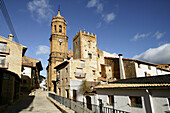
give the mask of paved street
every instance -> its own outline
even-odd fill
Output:
[[[46,91],[43,91],[39,89],[38,89],[29,96],[24,95],[24,96],[21,97],[21,101],[20,101],[13,105],[8,107],[6,111],[3,112],[5,113],[31,113],[29,112],[36,113],[61,113],[61,111],[56,108],[56,106],[49,101],[46,97],[47,93]],[[34,95],[35,93],[35,97]]]

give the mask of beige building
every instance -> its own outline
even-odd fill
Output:
[[[156,64],[138,60],[122,58],[122,54],[116,55],[118,54],[112,54],[98,49],[97,44],[97,38],[96,34],[91,33],[80,30],[73,38],[73,56],[71,50],[68,51],[68,38],[66,35],[66,22],[64,18],[60,16],[60,11],[58,11],[58,15],[53,17],[51,28],[50,48],[49,63],[47,67],[47,84],[48,90],[53,91],[58,95],[63,97],[72,99],[76,101],[81,101],[82,103],[83,97],[88,106],[89,105],[98,103],[99,98],[107,101],[108,94],[103,96],[90,92],[87,93],[90,94],[84,98],[83,96],[80,91],[82,82],[84,80],[88,81],[88,85],[91,89],[99,83],[102,84],[108,84],[109,82],[116,81],[120,79],[143,77],[153,76],[157,75],[170,74],[170,71],[165,69],[160,68],[158,69]],[[91,110],[91,107],[86,106]]]
[[[21,79],[21,91],[24,92],[29,92],[33,89],[39,88],[40,86],[39,87],[40,83],[40,71],[43,70],[42,66],[41,61],[36,59],[24,56],[22,59],[22,68],[23,68]]]
[[[24,55],[27,49],[28,48],[24,46],[13,41],[12,42],[13,35],[10,34],[8,39],[4,37],[0,36],[0,74],[0,105],[9,104],[7,103],[12,103],[17,99],[19,98],[20,86],[21,77],[22,63],[22,58]]]

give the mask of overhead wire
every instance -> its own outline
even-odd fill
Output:
[[[3,15],[5,19],[9,29],[11,30],[9,31],[13,34],[11,35],[14,35],[14,39],[18,44],[19,42],[19,40],[18,39],[15,31],[10,18],[7,10],[5,4],[3,0],[0,0],[0,8]]]

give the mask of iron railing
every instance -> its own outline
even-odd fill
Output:
[[[77,113],[130,113],[125,111],[120,110],[112,109],[114,108],[105,107],[97,105],[84,103],[79,101],[74,101],[74,100],[59,96],[53,93],[49,93],[49,97],[53,98],[55,100],[61,104],[62,104],[67,107],[73,110]]]

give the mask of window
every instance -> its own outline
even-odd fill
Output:
[[[54,29],[56,33],[57,28],[56,30],[56,25],[54,25]]]
[[[0,51],[2,52],[6,52],[6,46],[7,44],[3,42],[0,42]]]
[[[60,34],[62,31],[62,27],[63,26],[59,25],[59,30]]]
[[[80,61],[81,65],[81,67],[85,68],[83,67],[85,67],[85,62],[84,61]]]
[[[65,81],[68,82],[68,80],[69,79],[65,78]]]
[[[151,66],[148,66],[148,69],[151,70]]]
[[[66,98],[69,98],[69,91],[70,90],[66,89]]]
[[[66,68],[66,72],[68,73],[68,68]]]
[[[5,56],[0,56],[0,67],[5,67]]]
[[[98,53],[98,58],[100,58],[100,55]]]
[[[92,44],[90,43],[92,42],[88,41],[88,45]]]
[[[140,64],[138,62],[138,68],[141,68]]]
[[[135,96],[130,96],[129,99],[130,97],[130,101],[131,107],[137,107],[142,108],[142,101],[141,97]]]
[[[91,45],[91,42],[89,40],[88,43],[89,49]]]
[[[95,70],[92,70],[93,74],[94,76],[95,74]]]
[[[88,58],[91,59],[92,59],[92,54],[90,53],[88,53]]]
[[[113,105],[114,103],[114,96],[112,95],[108,95],[109,101],[109,105]]]

